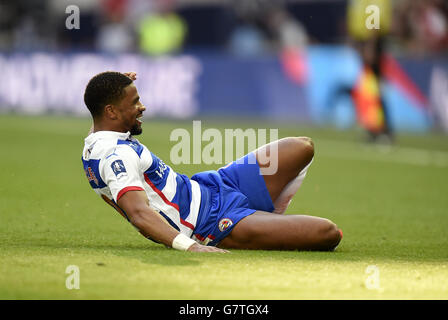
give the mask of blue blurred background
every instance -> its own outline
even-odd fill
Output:
[[[146,116],[188,119],[204,117],[231,117],[274,120],[292,123],[349,128],[360,125],[371,130],[368,124],[370,105],[383,105],[384,115],[378,118],[394,131],[426,132],[431,130],[448,131],[448,2],[441,0],[298,0],[280,1],[258,0],[44,0],[20,0],[0,2],[0,68],[2,75],[0,90],[0,111],[4,113],[44,114],[53,113],[88,115],[82,99],[85,85],[92,76],[105,70],[134,71],[138,73],[137,87],[147,109]],[[379,7],[378,28],[370,29],[367,25],[376,21],[368,5]]]

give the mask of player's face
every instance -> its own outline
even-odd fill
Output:
[[[118,106],[118,111],[120,123],[124,132],[130,131],[131,135],[138,135],[142,133],[142,114],[146,109],[144,105],[140,102],[140,98],[136,88],[134,84],[131,84],[125,88],[125,95],[121,102]]]

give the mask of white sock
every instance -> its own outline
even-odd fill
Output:
[[[298,176],[288,183],[282,191],[276,200],[274,204],[275,209],[274,213],[280,214],[284,213],[291,202],[293,197],[298,190],[302,184],[305,177],[308,169],[313,161],[314,157],[307,166],[300,172]]]

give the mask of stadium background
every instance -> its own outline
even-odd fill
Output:
[[[446,187],[448,160],[448,10],[446,2],[434,0],[356,1],[334,0],[307,1],[229,0],[111,0],[97,1],[79,0],[17,1],[0,3],[0,139],[3,151],[1,159],[0,228],[0,299],[56,298],[243,299],[299,299],[416,298],[444,299],[448,298]],[[312,170],[288,212],[325,216],[336,222],[344,230],[344,240],[336,253],[233,252],[232,257],[188,255],[167,250],[142,239],[93,195],[85,180],[79,159],[84,137],[91,123],[81,95],[89,78],[103,70],[137,71],[137,86],[146,108],[142,142],[169,163],[170,132],[179,127],[191,130],[193,120],[202,120],[203,128],[278,128],[280,136],[309,135],[316,142],[316,159]],[[366,42],[372,33],[365,34],[366,7],[372,3],[380,7],[380,34],[386,58],[381,70],[380,90],[395,139],[367,145],[364,124],[359,122],[359,110],[352,95],[363,72],[363,58],[358,44]],[[72,264],[81,266],[81,290],[67,290],[65,268]],[[381,272],[381,288],[368,288],[368,265],[376,265]],[[186,165],[173,168],[188,175],[217,167],[202,165]],[[79,29],[75,15],[79,8]]]

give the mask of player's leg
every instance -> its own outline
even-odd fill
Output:
[[[274,209],[273,213],[282,214],[286,211],[293,197],[301,186],[306,175],[309,167],[311,165],[312,161],[304,168],[300,171],[299,175],[291,180],[283,189],[280,194],[275,201],[274,204],[275,209]]]
[[[261,169],[265,183],[275,207],[274,213],[283,213],[286,209],[294,195],[302,184],[308,169],[314,156],[314,145],[311,139],[307,137],[288,137],[276,141],[263,146],[255,151],[256,157]],[[276,171],[266,170],[266,168],[276,168]],[[275,165],[272,161],[276,161]]]
[[[245,249],[276,250],[313,250],[326,251],[333,250],[339,243],[343,235],[336,225],[329,220],[317,217],[302,215],[280,215],[261,211],[257,211],[239,221],[234,227],[230,234],[220,242],[218,246],[222,248]]]

